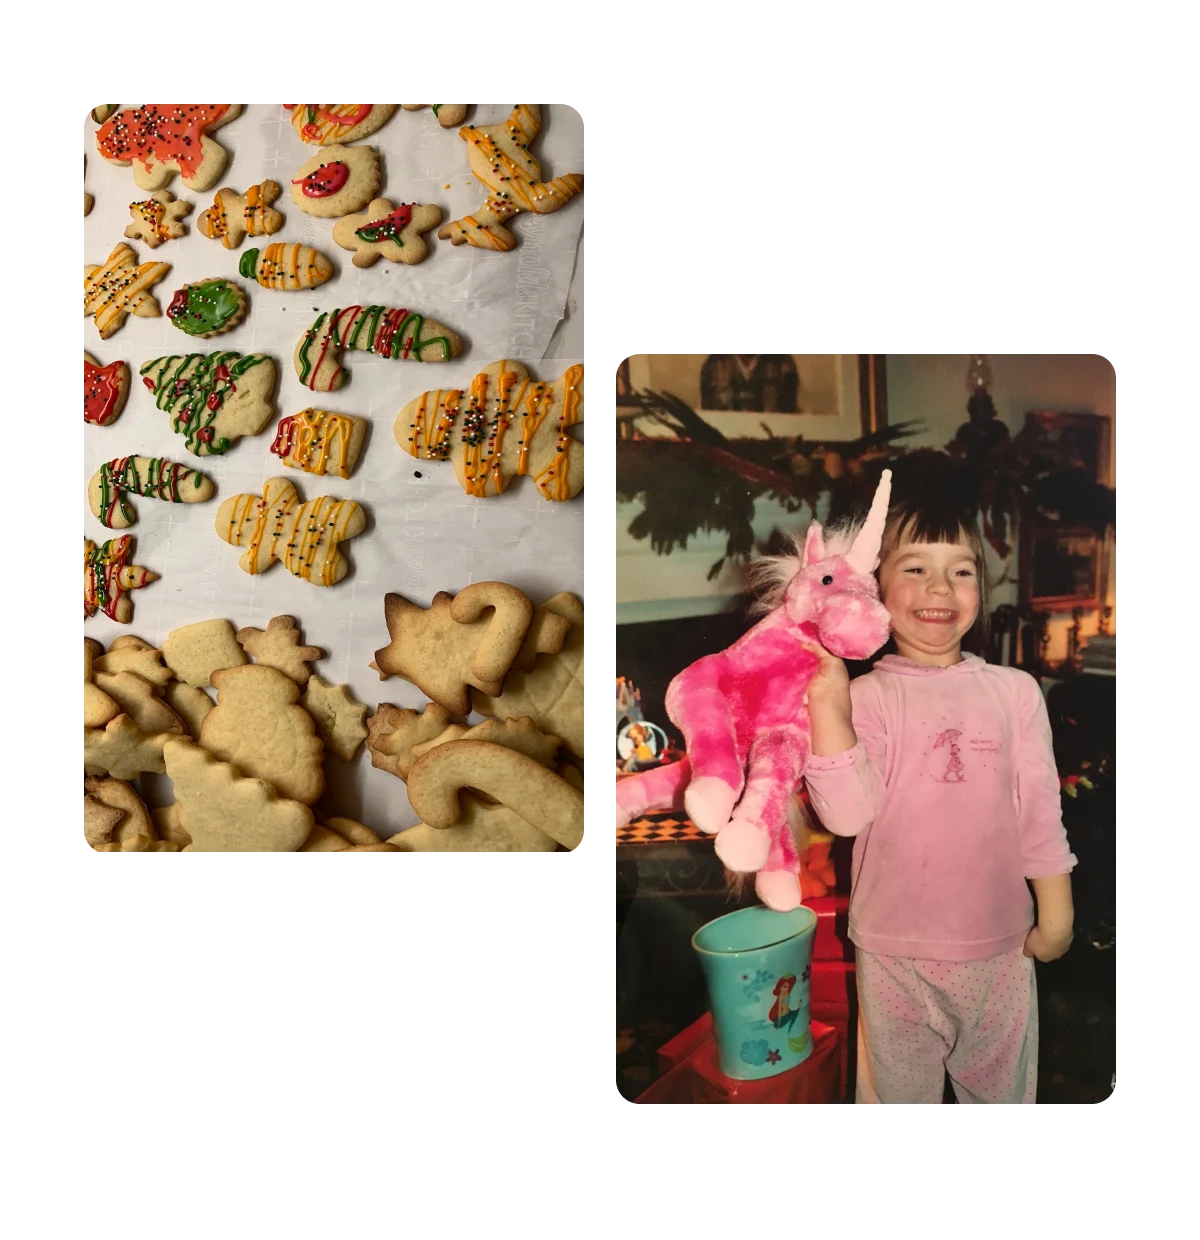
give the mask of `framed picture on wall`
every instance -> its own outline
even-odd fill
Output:
[[[1105,577],[1110,555],[1110,546],[1107,538],[1090,529],[1035,526],[1027,531],[1022,541],[1021,562],[1025,567],[1021,573],[1022,603],[1037,612],[1064,612],[1075,608],[1094,609],[1103,606],[1107,584]]]
[[[846,442],[886,425],[886,388],[883,355],[808,355],[694,354],[690,355],[641,355],[627,359],[628,370],[618,373],[618,404],[623,383],[635,390],[667,393],[681,400],[729,439],[799,437],[811,441]],[[651,437],[671,435],[669,430],[639,423],[639,431]]]
[[[1020,437],[1029,453],[1034,474],[1073,470],[1080,470],[1096,482],[1105,483],[1109,477],[1111,442],[1111,422],[1109,418],[1089,413],[1066,413],[1047,411],[1028,412]]]

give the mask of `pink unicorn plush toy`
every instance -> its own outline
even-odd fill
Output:
[[[788,819],[788,804],[811,754],[811,730],[805,695],[821,661],[817,643],[839,658],[866,659],[888,640],[891,625],[874,577],[889,503],[891,471],[884,471],[865,522],[857,532],[827,541],[819,523],[812,521],[799,554],[765,558],[753,565],[752,577],[763,591],[757,608],[767,615],[726,650],[700,658],[674,678],[666,693],[667,714],[684,735],[687,756],[682,761],[617,781],[618,826],[643,813],[682,808],[700,829],[715,835],[715,853],[731,871],[756,874],[756,893],[767,907],[784,912],[799,906],[799,855]]]

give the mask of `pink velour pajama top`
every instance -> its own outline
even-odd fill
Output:
[[[987,664],[974,654],[949,667],[931,667],[891,654],[880,659],[872,672],[851,682],[852,717],[858,744],[841,754],[810,758],[805,777],[811,800],[827,831],[854,838],[849,936],[858,947],[875,954],[954,961],[990,958],[1019,947],[1033,923],[1033,903],[1025,880],[1068,873],[1075,865],[1062,823],[1059,785],[1046,709],[1038,683],[1024,671]]]

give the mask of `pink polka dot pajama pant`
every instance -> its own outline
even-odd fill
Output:
[[[904,958],[857,951],[859,1014],[856,1102],[911,1103],[941,1103],[947,1072],[959,1103],[1035,1103],[1037,1081],[1038,1017],[1034,962],[1020,948],[988,959],[957,962]]]

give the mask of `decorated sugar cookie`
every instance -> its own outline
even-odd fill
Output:
[[[182,220],[193,208],[190,202],[175,199],[169,191],[162,190],[155,193],[147,199],[130,204],[129,210],[134,222],[126,227],[124,235],[129,238],[142,240],[151,248],[156,248],[165,241],[182,237],[186,230]]]
[[[135,251],[125,243],[119,243],[102,266],[85,265],[85,316],[95,316],[96,327],[102,338],[108,338],[120,328],[129,314],[145,317],[159,317],[162,311],[149,289],[166,275],[170,264],[160,262],[137,264]]]
[[[126,535],[106,542],[98,546],[85,537],[85,619],[101,611],[110,618],[120,623],[127,623],[132,619],[133,603],[127,592],[142,587],[158,579],[158,574],[144,568],[127,563],[132,551],[132,536]]]
[[[159,458],[128,456],[106,462],[91,477],[88,490],[89,502],[93,515],[109,528],[128,528],[137,520],[136,511],[127,498],[128,492],[178,503],[203,502],[214,494],[213,480],[199,471]]]
[[[473,214],[451,222],[441,228],[437,236],[458,245],[465,242],[478,247],[501,251],[513,250],[517,240],[503,223],[521,211],[545,214],[555,212],[583,190],[582,174],[568,174],[549,182],[540,182],[541,168],[528,149],[540,129],[540,105],[518,105],[504,123],[487,126],[464,126],[458,134],[467,144],[471,171],[491,192],[483,206]]]
[[[333,270],[330,260],[312,247],[299,244],[272,243],[263,249],[252,248],[243,253],[239,262],[239,272],[243,277],[255,279],[259,285],[268,289],[290,291],[305,289],[322,284],[332,276]]]
[[[291,123],[298,136],[306,143],[322,146],[353,142],[378,130],[394,113],[396,105],[283,105],[291,114]]]
[[[338,221],[333,230],[333,241],[344,249],[356,251],[352,262],[356,267],[367,268],[382,257],[389,261],[413,264],[421,262],[428,254],[428,245],[421,235],[441,223],[442,211],[435,205],[402,204],[396,208],[386,197],[371,201],[365,213],[349,215]]]
[[[284,221],[281,213],[270,206],[280,196],[281,188],[274,180],[267,180],[252,186],[243,195],[229,188],[218,189],[213,206],[205,210],[197,220],[197,230],[208,238],[221,241],[227,250],[239,248],[245,236],[269,235],[278,231]]]
[[[398,443],[419,460],[452,460],[459,480],[467,494],[480,498],[502,493],[515,476],[530,475],[544,499],[563,501],[575,496],[583,487],[583,446],[567,429],[583,420],[583,366],[573,364],[556,382],[535,382],[521,363],[506,359],[488,365],[474,378],[469,394],[458,390],[425,392],[402,409],[393,428]]]
[[[187,450],[197,456],[222,454],[241,436],[258,434],[274,416],[273,394],[276,380],[276,363],[261,353],[245,355],[230,351],[205,355],[197,353],[160,357],[145,363],[139,370],[145,385],[154,396],[158,408],[170,414],[172,430],[185,435]]]
[[[133,166],[134,180],[140,188],[153,191],[166,187],[178,171],[187,190],[202,191],[216,184],[229,158],[226,149],[207,135],[239,115],[242,105],[144,105],[110,114],[96,133],[97,150],[107,161],[122,166]]]
[[[322,476],[331,468],[342,478],[349,478],[359,456],[366,431],[366,419],[350,415],[309,408],[279,421],[275,438],[270,450],[281,457],[284,465]]]
[[[445,128],[452,128],[462,123],[465,118],[469,105],[400,105],[406,110],[417,110],[430,106],[440,125]]]
[[[120,415],[128,396],[130,381],[130,371],[125,362],[119,360],[101,367],[95,358],[85,351],[85,422],[101,426],[110,424]]]
[[[187,334],[200,338],[209,338],[231,330],[245,318],[247,307],[246,295],[238,284],[228,279],[218,278],[191,284],[186,284],[176,292],[166,312],[173,325]]]
[[[358,503],[324,496],[301,503],[296,487],[287,478],[273,478],[265,482],[261,496],[246,492],[226,499],[217,513],[216,529],[223,541],[247,549],[238,562],[244,571],[253,575],[267,571],[278,559],[292,574],[314,584],[328,586],[344,578],[349,566],[338,546],[364,529],[366,516]]]
[[[370,146],[353,147],[336,144],[323,149],[301,167],[291,185],[291,196],[296,206],[307,214],[322,218],[336,218],[363,209],[380,189],[380,171],[378,153]]]
[[[98,125],[102,124],[105,121],[118,109],[119,105],[98,105],[92,109],[90,115],[92,120]]]
[[[356,305],[321,314],[297,344],[293,363],[300,381],[311,390],[324,392],[339,389],[347,377],[339,358],[343,349],[366,350],[389,358],[422,361],[446,361],[461,352],[461,339],[447,327],[408,309]]]

